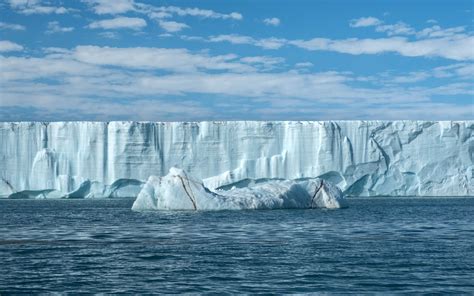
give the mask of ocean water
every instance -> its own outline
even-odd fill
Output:
[[[283,210],[261,211],[183,212],[150,212],[142,213],[130,211],[133,200],[0,200],[0,294],[11,292],[37,292],[182,293],[305,293],[318,292],[337,293],[356,292],[455,293],[474,293],[474,199],[436,198],[374,198],[370,199],[350,199],[348,208],[337,210]]]

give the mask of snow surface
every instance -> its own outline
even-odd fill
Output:
[[[335,209],[345,205],[341,190],[327,181],[320,179],[311,179],[298,181],[284,180],[272,180],[242,188],[233,188],[229,190],[220,190],[212,191],[204,186],[202,181],[190,176],[181,169],[171,168],[168,175],[162,177],[150,176],[131,208],[135,210],[228,210],[251,209],[293,209],[324,208]]]
[[[328,180],[343,189],[345,194],[353,196],[373,196],[377,195],[398,196],[463,196],[474,195],[474,121],[336,121],[266,122],[243,121],[239,122],[83,122],[0,122],[0,196],[48,198],[67,197],[109,197],[136,196],[149,176],[164,176],[173,165],[204,181],[205,186],[212,189],[248,179],[276,178],[291,179],[319,177]]]

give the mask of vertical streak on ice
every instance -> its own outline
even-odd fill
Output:
[[[108,185],[121,178],[132,178],[145,181],[150,175],[163,175],[173,166],[184,168],[210,186],[224,185],[246,178],[285,178],[316,177],[324,174],[345,189],[355,184],[355,191],[365,195],[374,194],[397,195],[404,194],[433,195],[463,195],[474,194],[473,170],[474,166],[474,121],[397,121],[389,123],[383,121],[285,122],[246,122],[155,123],[133,122],[62,122],[42,123],[22,122],[18,123],[0,122],[0,175],[17,191],[31,189],[45,183],[50,178],[48,185],[62,191],[75,189],[86,179]]]

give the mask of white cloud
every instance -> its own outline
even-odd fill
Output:
[[[275,17],[271,18],[265,18],[263,21],[266,25],[277,26],[281,25],[280,24],[280,19]]]
[[[395,24],[386,24],[381,20],[377,18],[373,17],[361,17],[363,18],[354,19],[350,21],[350,26],[355,28],[362,27],[375,27],[376,32],[383,32],[388,33],[386,34],[390,36],[397,35],[411,35],[417,32],[411,27],[403,22],[399,22]]]
[[[404,56],[417,57],[415,56],[436,57],[440,57],[457,60],[470,60],[474,59],[474,36],[465,33],[466,28],[462,26],[444,29],[437,25],[417,31],[413,28],[403,22],[399,22],[395,24],[383,24],[383,22],[373,17],[356,19],[351,22],[351,27],[370,26],[375,26],[375,31],[380,32],[385,32],[388,36],[413,35],[419,40],[411,40],[398,37],[375,39],[360,39],[354,38],[342,40],[333,40],[318,38],[307,41],[299,41],[293,42],[293,44],[310,50],[330,50],[344,53],[357,54],[373,54],[387,52],[394,52]],[[429,23],[437,22],[430,19]],[[352,50],[349,46],[353,46]]]
[[[158,23],[161,28],[168,32],[175,33],[173,32],[178,32],[184,29],[189,28],[189,26],[183,23],[181,23],[173,21],[161,21],[161,19]]]
[[[472,80],[474,76],[474,64],[461,64],[460,66],[454,69],[455,72],[457,76],[463,78],[468,79],[472,81]]]
[[[160,19],[171,18],[173,15],[170,13],[162,11],[152,11],[147,13],[150,18],[153,19]]]
[[[270,37],[272,38],[266,38],[258,40],[255,43],[255,45],[261,47],[265,49],[278,49],[285,45],[287,42],[287,40],[286,39],[278,38]]]
[[[102,20],[93,22],[88,25],[88,28],[95,29],[107,29],[105,30],[112,29],[129,29],[138,30],[146,26],[147,24],[145,20],[140,18],[122,17],[116,17],[118,18]]]
[[[210,42],[228,42],[234,44],[247,44],[256,46],[261,47],[265,49],[278,49],[286,44],[286,39],[274,38],[275,37],[260,39],[255,39],[249,36],[245,36],[233,34],[229,35],[223,35],[211,36],[207,39],[197,37],[199,38],[195,40],[200,40]],[[187,36],[188,40],[194,38]]]
[[[229,18],[236,20],[242,20],[243,18],[242,14],[235,12],[233,12],[229,14]]]
[[[145,98],[121,102],[108,98],[104,98],[101,100],[92,100],[80,95],[68,95],[66,101],[64,98],[64,93],[59,93],[53,92],[54,89],[39,85],[31,85],[30,91],[24,91],[12,89],[12,91],[4,94],[0,103],[0,112],[10,107],[18,107],[19,103],[33,110],[29,110],[26,120],[50,120],[54,121],[61,120],[84,120],[84,118],[95,120],[134,120],[157,121],[174,121],[183,120],[191,118],[195,120],[209,120],[214,115],[210,108],[189,100],[181,100],[173,102],[163,99],[156,98],[150,99]],[[19,119],[10,113],[0,115],[3,119],[17,120]],[[22,115],[22,120],[25,120],[25,115]],[[26,93],[30,97],[23,97]],[[31,93],[37,93],[33,97]]]
[[[297,63],[296,62],[295,67],[300,68],[307,68],[315,66],[312,64],[314,63],[308,62],[299,62],[301,63]]]
[[[138,85],[147,91],[158,92],[166,92],[174,94],[195,93],[259,98],[266,97],[274,97],[305,98],[307,99],[314,98],[314,94],[318,93],[321,101],[328,102],[347,101],[347,98],[338,97],[344,92],[343,88],[347,88],[343,83],[346,79],[345,77],[330,73],[323,73],[303,75],[283,72],[284,73],[249,73],[242,75],[236,73],[208,74],[201,73],[163,76],[159,77],[144,77],[138,80]],[[192,81],[192,83],[182,83],[185,81]],[[338,88],[341,92],[336,91]]]
[[[250,57],[246,57],[240,58],[240,62],[252,65],[255,67],[257,67],[262,71],[268,71],[273,70],[280,65],[285,62],[285,59],[280,57],[260,56],[248,56]]]
[[[1,40],[0,43],[0,52],[8,52],[17,51],[21,51],[23,50],[23,46],[13,42],[5,40]]]
[[[259,56],[251,56],[247,57],[244,57],[239,60],[245,63],[249,63],[252,64],[256,63],[272,65],[277,64],[284,62],[284,58],[279,57]]]
[[[470,63],[457,63],[444,66],[440,66],[427,70],[423,70],[400,74],[393,74],[389,72],[385,72],[375,76],[366,77],[366,79],[360,81],[368,81],[375,84],[389,85],[400,84],[412,84],[431,79],[441,79],[449,78],[449,79],[458,81],[463,83],[467,80],[471,80],[474,75],[474,64]]]
[[[29,5],[39,5],[37,4],[41,1],[37,0],[8,0],[8,3],[9,1],[11,7],[16,8],[17,8]]]
[[[68,50],[62,51],[48,49],[45,51],[52,54],[42,58],[10,57],[0,57],[0,61],[4,69],[0,75],[0,81],[21,81],[34,80],[40,78],[48,78],[60,80],[73,76],[86,76],[95,77],[108,74],[112,75],[111,71],[77,61],[71,58]]]
[[[167,32],[170,33],[178,32],[189,27],[186,23],[169,20],[172,16],[178,16],[182,17],[189,16],[203,18],[219,19],[242,20],[243,16],[239,12],[224,13],[220,13],[212,10],[196,8],[169,6],[158,6],[137,2],[133,0],[81,0],[91,6],[95,13],[100,15],[105,14],[119,14],[133,11],[134,13],[146,15],[150,19],[157,21],[159,26]],[[88,27],[93,29],[98,28],[106,29],[131,28],[136,30],[142,27],[146,26],[146,21],[140,18],[119,17],[110,20],[94,21]],[[15,1],[23,1],[21,0],[12,0]]]
[[[42,117],[75,116],[79,119],[92,118],[101,120],[116,119],[151,120],[192,120],[247,116],[251,118],[303,119],[307,116],[336,119],[361,118],[379,118],[382,111],[385,118],[416,118],[420,116],[429,116],[433,119],[471,118],[472,111],[464,105],[455,103],[435,103],[431,98],[474,95],[471,82],[464,79],[472,74],[473,68],[471,63],[459,63],[437,69],[427,69],[409,73],[398,73],[394,76],[389,73],[377,78],[382,85],[378,88],[362,86],[363,78],[347,72],[332,72],[304,73],[285,70],[274,71],[285,62],[283,58],[270,56],[211,55],[203,52],[191,52],[185,49],[147,48],[116,48],[93,46],[79,46],[73,49],[55,48],[45,48],[43,57],[0,56],[2,95],[0,109],[20,107],[34,108]],[[433,79],[428,87],[411,85],[411,79]],[[434,75],[448,75],[449,81],[441,80]],[[200,101],[198,95],[204,95],[212,100]],[[186,96],[175,101],[173,96]],[[272,72],[268,72],[268,67],[275,67]],[[443,112],[434,110],[441,107]],[[41,82],[44,78],[48,83]]]
[[[351,20],[350,25],[352,27],[365,27],[374,26],[378,25],[382,23],[378,18],[372,17],[362,17],[360,18]]]
[[[229,42],[233,44],[254,44],[256,40],[251,37],[233,34],[229,35],[221,35],[213,36],[209,37],[208,41],[211,42],[220,42],[224,41]]]
[[[210,56],[204,53],[196,54],[192,53],[185,49],[147,48],[142,47],[128,48],[99,47],[97,46],[79,46],[72,52],[74,59],[85,63],[95,65],[104,65],[125,67],[135,69],[158,69],[176,72],[194,72],[200,70],[223,70],[239,72],[247,72],[256,71],[253,67],[233,61],[238,57],[234,55]]]
[[[388,36],[405,35],[416,35],[417,38],[429,38],[450,37],[464,33],[466,29],[464,26],[460,26],[451,28],[444,29],[437,25],[423,29],[417,32],[414,28],[403,22],[398,22],[394,24],[384,24],[383,21],[377,19],[372,17],[364,18],[350,21],[351,27],[355,27],[374,26],[376,32],[385,32]],[[436,20],[428,20],[427,23],[436,23]]]
[[[104,38],[111,39],[118,39],[119,37],[119,36],[116,32],[106,31],[104,32],[102,32],[98,33],[98,35]]]
[[[470,63],[458,63],[453,65],[443,66],[437,67],[432,70],[432,75],[437,78],[450,78],[454,77],[463,80],[467,79],[468,80],[472,80],[474,76],[474,64]]]
[[[14,9],[23,14],[64,14],[70,11],[64,7],[60,6],[51,6],[41,4],[44,2],[48,3],[49,2],[38,0],[8,0],[10,7]]]
[[[25,26],[17,24],[12,24],[8,23],[0,22],[0,29],[6,29],[11,30],[24,31],[26,29]]]
[[[390,52],[397,53],[403,56],[412,57],[441,57],[456,60],[470,60],[474,59],[474,53],[472,49],[474,46],[474,37],[471,36],[461,37],[429,39],[410,41],[405,38],[399,37],[372,39],[359,39],[355,38],[336,40],[321,38],[316,38],[309,40],[297,40],[289,42],[294,45],[308,50],[331,51],[342,53],[357,55],[364,54],[377,54]]]
[[[451,30],[437,31],[438,36],[445,36],[445,37],[410,40],[404,37],[400,37],[396,36],[388,38],[371,38],[361,39],[355,38],[341,39],[315,38],[308,40],[290,40],[279,38],[269,37],[271,38],[258,39],[248,36],[232,34],[228,35],[224,35],[210,36],[206,38],[194,36],[181,36],[182,39],[193,41],[216,42],[228,42],[234,44],[252,45],[266,49],[278,49],[286,45],[292,45],[304,49],[312,51],[330,51],[354,55],[369,54],[396,53],[408,57],[439,57],[456,60],[474,60],[474,36],[452,33],[457,30]],[[432,37],[434,33],[430,33]]]
[[[158,7],[150,5],[136,3],[136,6],[140,12],[148,14],[151,18],[165,18],[173,16],[171,15],[185,16],[189,16],[205,18],[223,19],[242,20],[243,16],[239,13],[235,12],[232,12],[228,14],[216,12],[212,10],[203,9],[195,8],[184,8],[173,6],[164,6]]]
[[[173,16],[188,16],[204,18],[222,19],[239,20],[243,20],[243,15],[237,12],[222,13],[207,9],[194,8],[188,7],[166,6],[158,6],[137,2],[133,0],[82,0],[90,5],[96,14],[116,14],[125,13],[130,11],[147,15],[152,19],[161,19],[170,18]],[[18,0],[11,0],[16,1]]]
[[[58,21],[51,21],[53,22],[48,22],[48,24],[46,33],[50,34],[57,33],[62,33],[71,32],[75,29],[72,27],[61,27]]]
[[[84,2],[88,3],[93,9],[96,14],[119,14],[124,13],[130,11],[134,11],[135,9],[133,0],[84,0]]]
[[[387,83],[393,84],[392,83],[398,84],[403,83],[414,83],[426,80],[430,77],[430,74],[426,72],[422,71],[417,71],[419,72],[412,72],[402,76],[389,77],[387,81]]]
[[[465,32],[465,27],[463,26],[456,27],[444,29],[437,25],[428,28],[426,28],[416,33],[417,37],[422,38],[426,38],[426,37],[430,38],[447,37],[458,35],[461,33]]]
[[[413,28],[406,24],[402,22],[397,22],[399,23],[388,25],[380,25],[376,26],[375,30],[378,32],[383,32],[387,33],[388,36],[399,35],[412,35],[416,33],[416,32]]]

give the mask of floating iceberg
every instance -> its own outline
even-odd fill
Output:
[[[343,194],[338,187],[322,179],[310,179],[297,181],[289,180],[270,180],[266,182],[254,184],[243,188],[234,187],[229,190],[218,190],[212,191],[204,186],[201,181],[190,176],[181,169],[171,168],[168,175],[162,177],[150,176],[131,208],[135,210],[230,210],[253,209],[278,209],[339,208],[344,205]]]

